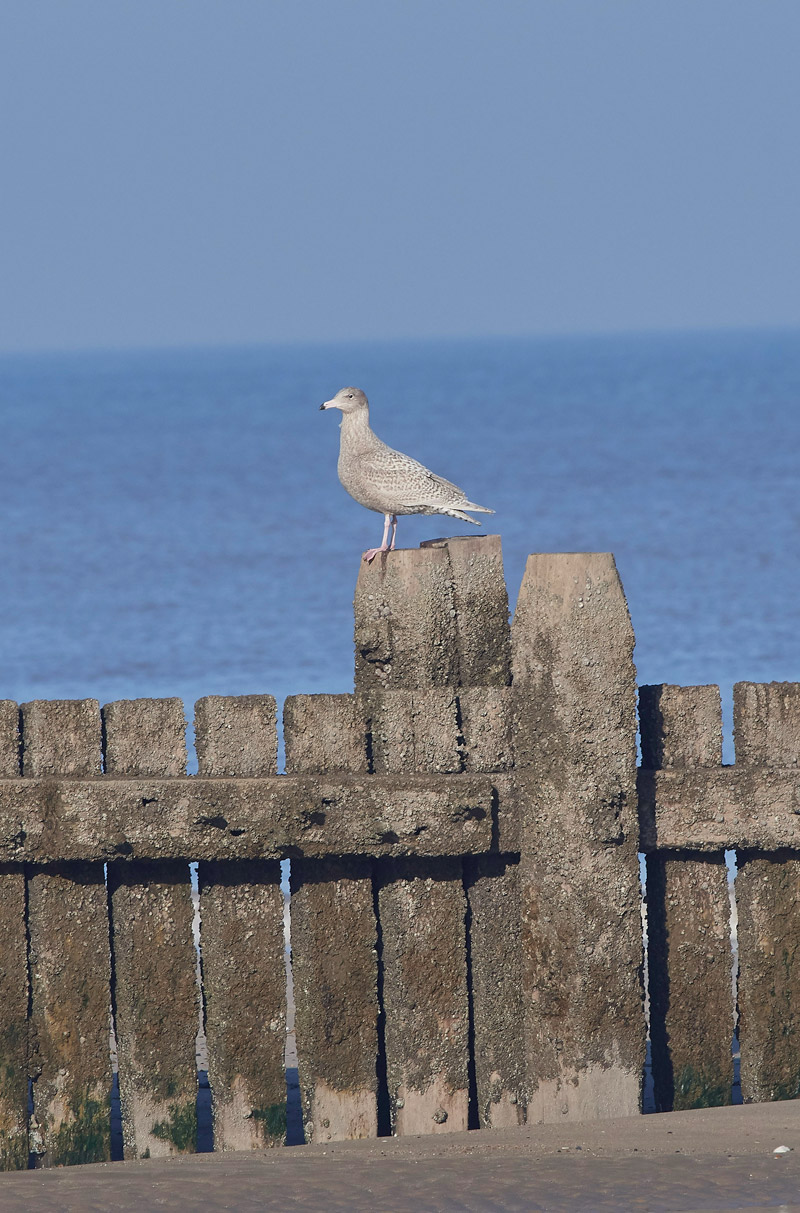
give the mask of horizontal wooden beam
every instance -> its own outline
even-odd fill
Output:
[[[772,851],[784,848],[800,849],[800,768],[774,768],[763,766],[736,765],[724,767],[688,767],[638,771],[638,785],[641,851],[664,850],[718,851],[728,849],[754,849]]]
[[[492,850],[494,787],[490,777],[474,775],[353,775],[284,775],[249,778],[172,777],[168,778],[0,778],[0,861],[44,864],[67,860],[167,859],[210,860],[345,855],[385,856],[478,854]]]
[[[123,778],[109,775],[86,778],[29,777],[0,779],[0,862],[52,863],[69,860],[109,861],[123,859],[227,859],[342,856],[472,855],[497,851],[497,778],[461,773],[376,775],[282,775],[246,778],[218,777]],[[638,774],[640,850],[718,851],[731,848],[763,850],[800,849],[800,769],[744,766],[641,769]],[[513,781],[499,807],[501,816],[515,810]]]

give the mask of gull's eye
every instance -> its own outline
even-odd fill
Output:
[[[348,393],[346,398],[351,399],[353,398],[353,394],[352,393]]]

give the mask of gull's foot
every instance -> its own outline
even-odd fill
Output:
[[[363,554],[362,558],[364,562],[371,563],[376,555],[389,551],[391,549],[388,544],[380,547],[367,550]]]

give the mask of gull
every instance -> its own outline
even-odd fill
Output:
[[[422,514],[427,515],[442,514],[477,525],[482,525],[463,511],[494,513],[491,509],[470,502],[459,487],[436,475],[416,460],[391,448],[378,438],[370,427],[368,399],[362,390],[354,387],[344,387],[320,406],[321,410],[336,408],[342,413],[338,475],[343,487],[360,505],[384,515],[385,522],[382,545],[364,552],[363,559],[369,564],[377,554],[394,550],[398,515]]]

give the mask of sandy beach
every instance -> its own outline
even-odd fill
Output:
[[[800,1212],[800,1101],[778,1103],[656,1115],[578,1125],[542,1125],[502,1131],[347,1142],[287,1148],[254,1154],[202,1155],[11,1174],[0,1177],[0,1207],[4,1213],[139,1213],[143,1210],[199,1210],[210,1213],[226,1210],[375,1211],[382,1213],[456,1213],[462,1211],[590,1213],[687,1213],[691,1211],[776,1210]],[[788,1146],[789,1152],[775,1157],[777,1146]]]

